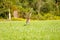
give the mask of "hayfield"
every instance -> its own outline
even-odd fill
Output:
[[[45,21],[31,21],[30,24],[29,24],[25,26],[24,27],[25,21],[1,21],[0,24],[0,40],[60,40],[60,20],[47,20]]]

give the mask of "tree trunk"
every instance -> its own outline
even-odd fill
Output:
[[[42,6],[42,1],[40,0],[38,0],[37,5],[35,6],[37,6],[38,18],[39,20],[39,16],[41,12],[40,13],[41,4]]]
[[[57,15],[59,15],[59,7],[57,2],[56,6],[57,10]]]
[[[10,9],[9,10],[9,20],[11,20],[11,16]]]

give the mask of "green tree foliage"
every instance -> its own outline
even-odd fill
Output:
[[[10,11],[13,17],[13,11],[16,10],[19,12],[19,17],[25,18],[27,13],[29,13],[29,11],[32,7],[33,8],[32,13],[32,14],[31,18],[34,19],[44,19],[45,17],[44,18],[45,15],[49,16],[46,14],[51,14],[52,17],[52,15],[56,16],[60,16],[60,0],[0,0],[0,16],[2,16],[2,14],[5,15],[7,14],[8,15],[8,11],[9,13],[8,9],[10,9]],[[5,16],[5,17],[9,17],[7,16]],[[50,17],[48,17],[48,18],[49,18]]]

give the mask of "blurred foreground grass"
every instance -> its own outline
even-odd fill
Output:
[[[45,21],[31,21],[29,25],[25,26],[24,27],[25,21],[1,21],[0,24],[0,40],[60,40],[60,20],[49,20],[51,21],[47,20]]]

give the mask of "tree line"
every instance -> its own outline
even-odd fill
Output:
[[[31,17],[30,18],[34,20],[55,20],[60,19],[60,0],[0,0],[0,18],[8,19],[8,17],[11,21],[11,18],[21,18],[25,19],[27,14],[31,13]],[[28,14],[28,16],[29,16],[29,15]]]

